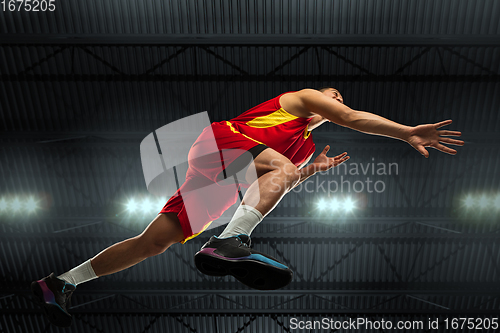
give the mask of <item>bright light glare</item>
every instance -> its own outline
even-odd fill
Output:
[[[478,204],[479,202],[479,207],[483,209],[487,207],[488,205],[488,201],[489,201],[486,195],[482,195],[480,198]]]
[[[21,203],[18,198],[15,198],[12,202],[11,207],[14,212],[19,211],[21,208]]]
[[[500,194],[498,194],[493,201],[494,205],[497,209],[500,209]]]
[[[333,211],[335,211],[339,209],[340,208],[340,204],[338,200],[335,198],[333,198],[330,202],[330,209]]]
[[[7,201],[3,198],[1,199],[0,200],[0,210],[2,210],[2,211],[7,209],[8,207]]]
[[[157,199],[156,207],[154,208],[162,209],[165,205],[167,201],[167,200],[164,199],[166,198],[161,197]]]
[[[150,200],[146,198],[147,199],[144,199],[142,203],[142,207],[141,207],[143,212],[145,213],[149,213],[150,212],[152,208],[152,204]]]
[[[465,198],[464,203],[466,207],[467,208],[471,208],[474,204],[474,200],[471,195],[469,195]]]
[[[159,211],[163,208],[167,201],[165,197],[160,197],[158,198],[146,198],[137,200],[137,198],[130,198],[126,205],[126,210],[130,213],[134,213],[140,212],[144,214],[148,214],[153,211]]]
[[[30,197],[26,202],[25,205],[25,207],[28,212],[32,212],[37,208],[37,204],[35,200],[34,199]]]
[[[133,212],[137,209],[137,205],[135,201],[133,200],[135,199],[130,199],[127,204],[127,210],[131,212]]]
[[[320,210],[324,210],[327,206],[327,205],[324,199],[321,199],[318,203],[318,209]]]
[[[351,198],[346,198],[344,202],[344,208],[346,212],[352,211],[354,208],[355,207],[354,203]]]

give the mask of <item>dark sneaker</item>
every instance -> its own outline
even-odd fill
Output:
[[[237,236],[221,239],[213,235],[208,242],[204,245],[200,251],[195,254],[195,263],[198,270],[205,274],[213,276],[220,276],[231,275],[244,284],[252,288],[262,290],[270,290],[282,288],[290,283],[292,279],[293,273],[289,268],[270,256],[250,248],[251,242],[250,237],[242,234]]]
[[[40,280],[31,283],[31,289],[36,300],[42,307],[47,317],[52,324],[61,327],[67,327],[71,325],[72,320],[72,316],[68,313],[67,308],[70,298],[76,287],[76,286],[56,277],[54,273],[51,273],[50,275]]]

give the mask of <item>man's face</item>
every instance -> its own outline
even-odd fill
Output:
[[[323,91],[323,94],[338,101],[343,104],[343,98],[339,92],[335,89],[334,88],[330,88]]]

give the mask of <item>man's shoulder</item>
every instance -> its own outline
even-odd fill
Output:
[[[317,93],[321,94],[318,90],[306,88],[298,91],[288,93],[281,95],[280,100],[280,106],[288,112],[298,117],[309,117],[313,114],[305,107],[304,100],[306,98],[315,97],[313,96]]]
[[[282,94],[283,95],[288,95],[300,97],[304,96],[315,95],[317,96],[322,94],[321,92],[315,89],[309,88],[305,88],[296,91],[292,91]]]

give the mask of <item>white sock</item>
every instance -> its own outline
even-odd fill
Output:
[[[231,220],[226,227],[219,237],[220,238],[226,238],[243,234],[250,235],[253,230],[263,219],[263,215],[257,210],[251,206],[247,205],[240,205],[233,216]]]
[[[61,275],[57,277],[70,283],[76,285],[92,280],[98,277],[95,273],[91,265],[90,259],[78,266]]]

